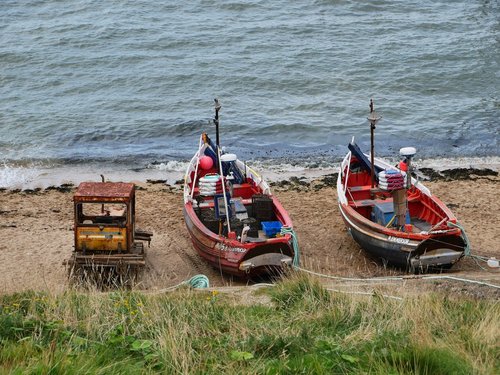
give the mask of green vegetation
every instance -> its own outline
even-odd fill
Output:
[[[263,305],[241,300],[238,296],[207,291],[199,292],[183,289],[173,293],[157,295],[122,291],[106,293],[69,291],[61,296],[30,292],[0,297],[0,373],[29,374],[125,374],[144,373],[237,374],[244,373],[275,374],[483,374],[499,373],[500,306],[494,301],[453,298],[436,294],[407,298],[401,301],[381,297],[354,296],[327,292],[316,280],[305,277],[293,277],[276,286],[259,292],[251,298],[262,300],[262,293],[269,295],[271,302]]]

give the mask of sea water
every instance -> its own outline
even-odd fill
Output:
[[[222,107],[220,114],[221,144],[240,158],[278,177],[303,170],[326,171],[334,168],[347,150],[346,144],[354,137],[363,150],[369,151],[368,104],[373,97],[377,112],[383,116],[375,131],[376,154],[395,159],[401,146],[415,146],[421,159],[439,165],[499,165],[500,69],[500,6],[498,1],[343,1],[339,0],[295,1],[221,1],[206,0],[180,1],[4,0],[0,2],[0,187],[24,187],[99,178],[100,172],[115,180],[158,178],[175,180],[197,148],[201,131],[215,138],[213,99],[219,97]]]

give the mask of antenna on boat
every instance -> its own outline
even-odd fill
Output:
[[[371,158],[371,170],[370,174],[371,178],[371,187],[373,188],[375,185],[375,177],[374,172],[375,168],[374,159],[374,129],[375,131],[377,121],[379,121],[382,117],[377,115],[377,114],[374,109],[374,104],[373,99],[370,99],[370,114],[368,118],[366,118],[370,121],[371,137],[371,152],[370,150]]]
[[[221,106],[218,99],[216,97],[214,100],[215,112],[215,116],[213,120],[214,123],[216,127],[216,145],[218,149],[220,147],[219,128],[219,111],[221,108]]]

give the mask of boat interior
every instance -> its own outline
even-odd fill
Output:
[[[393,219],[395,210],[393,193],[379,188],[377,183],[372,188],[370,172],[360,164],[354,155],[352,157],[349,171],[345,171],[342,181],[345,187],[345,192],[348,204],[360,214],[368,219],[386,227],[390,227],[394,229]],[[413,186],[408,190],[405,189],[406,195],[406,202],[408,209],[404,229],[413,233],[428,232],[432,230],[449,229],[447,226],[448,216],[440,206],[429,196]],[[346,183],[346,172],[347,174],[347,186]]]
[[[231,175],[226,175],[226,202],[225,202],[220,179],[216,188],[213,182],[214,190],[207,192],[205,188],[200,185],[204,177],[219,176],[217,168],[213,167],[206,170],[199,168],[190,174],[190,189],[194,180],[193,203],[194,211],[202,223],[212,232],[219,235],[228,236],[226,212],[225,204],[227,202],[230,219],[229,224],[231,230],[241,242],[263,242],[278,235],[284,220],[280,212],[275,205],[272,197],[263,193],[262,189],[256,184],[252,178],[240,172],[239,179]],[[231,168],[237,168],[234,162]]]

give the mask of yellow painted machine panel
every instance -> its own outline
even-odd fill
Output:
[[[103,251],[125,251],[127,248],[127,237],[126,228],[114,227],[90,227],[78,227],[76,234],[76,250],[79,251]]]

